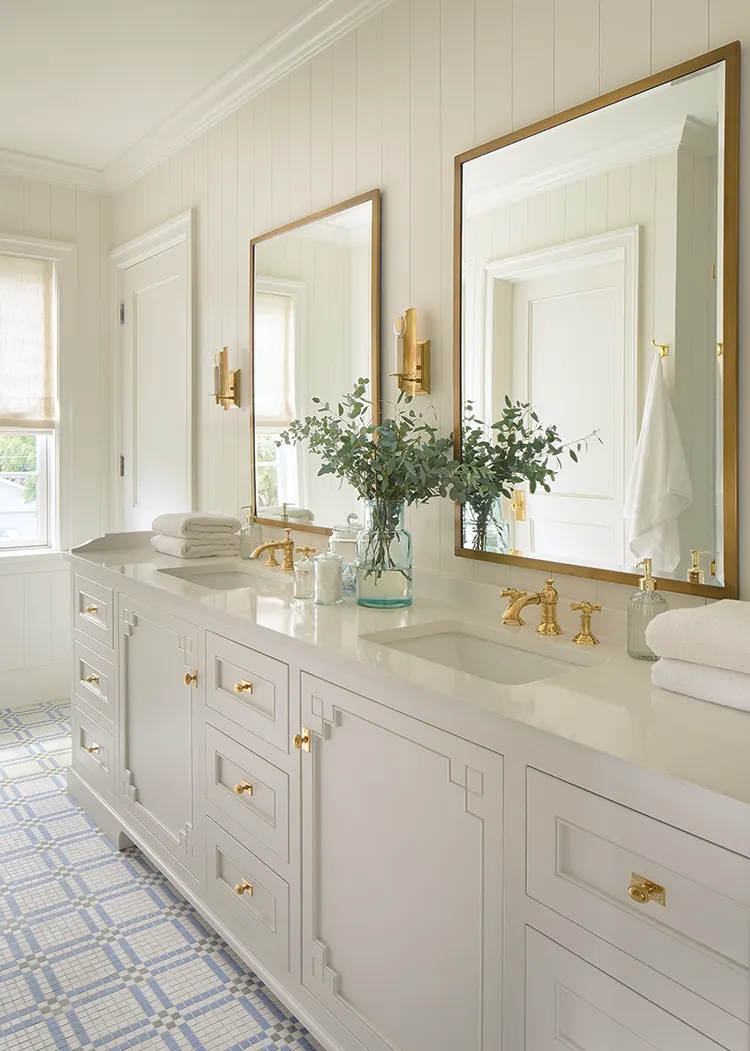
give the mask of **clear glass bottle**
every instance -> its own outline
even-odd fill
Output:
[[[379,608],[396,608],[409,606],[412,602],[412,536],[404,527],[404,502],[395,502],[367,500],[365,506],[365,524],[358,538],[357,601],[360,606]]]
[[[342,571],[343,561],[340,555],[329,553],[325,553],[317,556],[314,560],[314,602],[318,605],[335,605],[343,602],[342,583]]]
[[[329,548],[330,552],[341,556],[343,560],[342,579],[343,595],[356,596],[357,555],[357,539],[362,527],[359,517],[356,513],[350,513],[347,517],[346,525],[334,525],[329,542]]]
[[[639,583],[639,590],[630,599],[627,610],[627,652],[632,658],[648,661],[655,661],[659,659],[647,644],[645,636],[648,625],[655,617],[669,608],[663,595],[656,590],[657,582],[652,575],[652,560],[647,557],[637,564],[644,567],[644,574]]]
[[[305,557],[299,560],[295,563],[294,574],[294,598],[299,599],[312,599],[314,591],[314,567],[313,563],[309,558],[309,553],[305,552]]]
[[[243,559],[249,560],[253,551],[262,543],[262,530],[259,524],[253,521],[252,516],[252,508],[243,506],[242,510],[247,510],[247,518],[245,522],[241,527],[239,532],[240,544],[240,554]]]

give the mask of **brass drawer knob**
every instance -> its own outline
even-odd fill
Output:
[[[184,684],[187,686],[193,685],[197,687],[197,669],[191,669],[191,671],[184,674]]]
[[[300,733],[293,735],[293,747],[298,750],[303,749],[309,753],[311,749],[311,733],[309,728],[303,727],[301,735]]]
[[[94,605],[90,605],[85,607],[84,612],[87,614],[98,614],[98,606]]]
[[[100,747],[97,743],[92,745],[85,748],[86,752],[92,755],[100,753]]]
[[[91,684],[99,685],[99,675],[88,675],[85,680],[86,683]]]
[[[253,895],[253,885],[244,879],[234,887],[235,891],[239,896],[246,894],[252,897]]]
[[[253,686],[252,682],[246,681],[244,679],[234,685],[234,690],[237,694],[241,694],[244,692],[251,694],[253,693]]]
[[[253,796],[253,785],[245,780],[244,779],[234,786],[235,793],[239,795],[246,794],[249,796]]]
[[[636,873],[631,873],[631,880],[628,889],[628,893],[632,901],[640,905],[644,905],[650,902],[666,907],[666,890],[664,886],[655,883]]]

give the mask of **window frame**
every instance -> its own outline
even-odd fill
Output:
[[[53,263],[53,327],[55,379],[55,423],[52,429],[28,428],[3,428],[3,433],[22,433],[46,436],[46,543],[4,545],[0,541],[0,558],[31,552],[59,551],[70,545],[72,537],[72,500],[73,478],[72,431],[72,399],[78,381],[84,381],[86,377],[76,376],[74,351],[77,339],[77,250],[75,245],[43,239],[0,235],[0,254],[46,260]]]
[[[36,469],[34,473],[37,480],[37,503],[36,516],[39,527],[37,535],[31,540],[6,539],[0,536],[0,552],[49,549],[52,532],[51,523],[51,510],[55,507],[54,472],[50,467],[54,462],[54,432],[50,430],[39,430],[0,428],[0,438],[7,435],[33,436],[36,440]],[[0,480],[13,473],[0,471]]]

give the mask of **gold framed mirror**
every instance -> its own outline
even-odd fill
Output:
[[[253,518],[261,524],[289,527],[324,534],[360,511],[355,490],[318,473],[318,465],[303,446],[277,445],[279,435],[294,420],[315,412],[314,398],[335,403],[361,377],[367,377],[375,416],[380,399],[380,307],[381,201],[378,188],[258,236],[250,242],[250,409]]]
[[[454,403],[456,455],[477,468],[478,481],[468,502],[455,508],[456,555],[636,586],[638,561],[651,556],[662,589],[716,598],[738,594],[737,350],[740,44],[735,42],[465,152],[455,158],[454,321]],[[494,482],[483,485],[480,475],[486,467]]]

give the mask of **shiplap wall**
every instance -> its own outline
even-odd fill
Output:
[[[75,244],[77,249],[77,334],[74,360],[63,363],[67,394],[60,403],[68,452],[60,476],[61,518],[67,532],[61,537],[63,546],[72,546],[99,535],[105,530],[109,499],[106,485],[108,446],[108,356],[103,350],[105,288],[106,270],[102,264],[108,235],[105,200],[99,194],[0,174],[0,234]],[[69,568],[60,556],[0,553],[0,708],[67,696],[70,661]]]
[[[452,409],[453,155],[477,144],[738,37],[750,43],[750,4],[736,0],[471,0],[395,0],[389,7],[216,125],[114,198],[111,211],[111,246],[116,246],[192,205],[197,209],[198,487],[201,507],[232,512],[247,501],[250,451],[246,410],[224,413],[209,404],[210,352],[225,343],[246,370],[248,350],[248,240],[255,234],[374,186],[383,188],[383,348],[388,355],[390,320],[411,304],[418,309],[420,337],[433,339],[433,401],[444,427],[450,427]],[[508,581],[508,569],[453,557],[453,508],[440,500],[411,515],[419,566],[488,582]],[[569,591],[578,598],[595,594],[619,605],[621,588],[573,579]],[[750,503],[750,423],[741,434],[747,508]],[[745,533],[745,594],[750,596],[750,534]],[[750,215],[746,214],[742,238],[745,255],[750,241]],[[742,390],[750,394],[750,370],[744,370]],[[528,571],[513,571],[512,577],[528,584]],[[749,104],[743,121],[750,131]],[[750,136],[744,135],[746,162]]]

